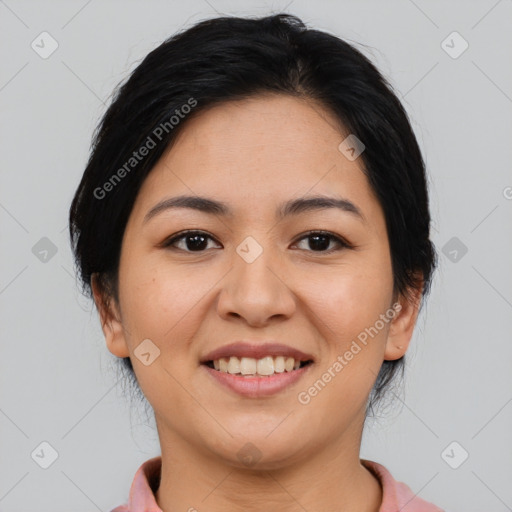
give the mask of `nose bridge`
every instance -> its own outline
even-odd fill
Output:
[[[276,278],[273,272],[277,271],[272,267],[276,267],[275,249],[270,247],[267,242],[264,246],[251,236],[248,236],[236,249],[236,256],[234,256],[234,265],[240,284],[250,284],[251,286],[261,284],[267,289],[272,286],[271,281]],[[273,279],[268,280],[271,274]]]
[[[234,275],[233,276],[237,289],[245,294],[250,294],[254,293],[262,299],[267,295],[266,301],[271,295],[276,293],[280,283],[275,274],[276,270],[276,249],[269,246],[267,239],[263,240],[263,235],[259,235],[260,243],[254,236],[247,236],[236,248],[236,255],[233,256]],[[246,300],[255,300],[247,295]]]
[[[276,315],[290,315],[294,308],[294,302],[292,294],[280,272],[279,258],[275,249],[261,243],[254,236],[248,236],[237,246],[232,261],[232,271],[228,273],[219,303],[219,313],[224,315],[235,314],[244,318],[251,323],[261,323]],[[260,240],[264,239],[262,234]]]

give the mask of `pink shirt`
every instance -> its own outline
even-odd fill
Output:
[[[361,459],[361,463],[377,477],[381,484],[383,492],[383,499],[378,512],[444,512],[442,509],[417,497],[406,484],[396,481],[385,467],[375,462]],[[128,503],[115,508],[110,512],[163,512],[156,502],[154,494],[159,486],[161,466],[161,455],[148,460],[141,465],[135,475],[130,491]]]

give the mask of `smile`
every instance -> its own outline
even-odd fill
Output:
[[[248,357],[224,357],[210,361],[205,363],[208,367],[222,373],[247,377],[269,377],[273,375],[288,372],[292,372],[312,363],[312,360],[303,361],[290,357],[269,355],[259,359]]]
[[[313,361],[299,361],[292,358],[286,358],[282,361],[283,356],[267,356],[260,359],[230,357],[203,363],[199,367],[201,371],[205,371],[215,384],[235,395],[253,399],[268,397],[287,390],[299,381],[314,365]],[[216,363],[219,369],[214,368]],[[284,366],[284,371],[279,371]]]

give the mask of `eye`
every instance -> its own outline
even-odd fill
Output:
[[[168,247],[177,248],[189,252],[204,252],[208,244],[208,239],[215,240],[211,236],[204,232],[200,231],[186,231],[163,242],[162,247]],[[177,246],[177,242],[184,240],[180,247]]]
[[[167,248],[175,248],[189,252],[204,252],[208,247],[208,240],[215,240],[211,235],[201,231],[185,231],[164,241],[161,246]],[[311,231],[298,240],[300,241],[309,239],[309,248],[314,252],[330,253],[345,248],[353,248],[348,242],[338,236],[326,231]],[[333,241],[339,247],[328,249]],[[181,246],[177,245],[181,242]]]
[[[325,231],[311,231],[298,240],[300,241],[304,240],[309,239],[309,247],[315,252],[331,253],[335,251],[340,250],[343,248],[353,248],[350,244],[340,237],[329,232]],[[326,250],[329,246],[332,241],[338,244],[338,248],[333,248]]]

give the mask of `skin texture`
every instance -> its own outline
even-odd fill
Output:
[[[361,169],[361,158],[351,162],[337,148],[346,135],[335,118],[318,103],[282,95],[262,95],[246,100],[217,105],[188,120],[177,140],[150,173],[137,196],[123,239],[119,272],[119,302],[107,308],[94,279],[93,288],[108,348],[116,357],[130,357],[141,388],[154,409],[162,454],[162,479],[156,497],[162,510],[250,511],[263,509],[287,511],[378,511],[382,496],[379,483],[360,462],[359,453],[367,400],[383,360],[400,358],[408,348],[418,313],[419,289],[413,302],[394,296],[390,252],[383,212]],[[313,355],[315,362],[303,378],[280,393],[264,398],[245,398],[220,386],[199,364],[199,359],[214,349],[239,339],[260,343],[273,339]],[[299,392],[309,389],[365,329],[373,325],[398,299],[403,309],[305,406],[296,399]],[[311,211],[277,220],[274,211],[283,201],[313,195],[347,198],[361,210],[364,219],[338,209]],[[206,196],[227,203],[234,212],[228,217],[183,208],[163,211],[144,224],[144,216],[160,200],[182,194]],[[328,254],[304,234],[311,230],[327,230],[347,240],[354,248],[341,248]],[[212,237],[199,252],[185,239],[175,242],[175,249],[159,245],[183,230],[201,230]],[[250,265],[236,253],[237,246],[250,235],[262,246],[263,253]],[[161,351],[159,358],[146,367],[133,353],[142,340],[149,338]],[[250,441],[262,456],[256,465],[248,468],[236,455]],[[326,239],[327,250],[340,247],[335,239]]]

